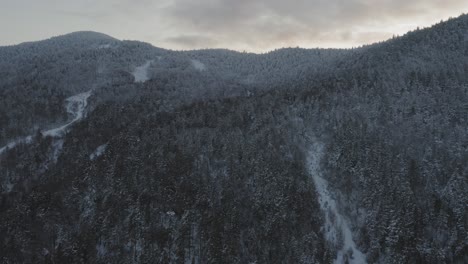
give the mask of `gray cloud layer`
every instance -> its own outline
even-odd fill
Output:
[[[200,32],[208,41],[207,46],[214,42],[235,44],[239,46],[266,48],[274,46],[292,45],[343,46],[355,45],[384,39],[395,33],[400,33],[397,27],[391,26],[398,23],[415,24],[435,17],[439,19],[450,13],[458,14],[467,9],[468,5],[466,0],[327,0],[262,0],[258,1],[240,0],[235,1],[229,0],[175,0],[165,10],[167,14],[167,19],[172,20],[175,27],[179,28],[183,32]],[[186,42],[181,38],[178,45],[190,47],[192,43]]]
[[[6,31],[5,38],[0,36],[0,45],[25,40],[32,40],[42,32],[54,35],[82,29],[96,30],[121,38],[137,39],[150,42],[158,46],[179,49],[214,47],[222,47],[260,51],[284,46],[327,47],[348,47],[386,39],[395,34],[400,34],[418,26],[427,26],[441,19],[468,11],[468,1],[464,0],[285,0],[118,0],[103,0],[99,1],[85,0],[45,0],[41,1],[25,0],[8,1],[0,0],[2,8],[0,12],[0,32]]]

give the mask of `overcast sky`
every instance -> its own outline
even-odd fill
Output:
[[[260,52],[287,46],[314,47],[351,47],[387,39],[395,35],[402,34],[412,29],[429,26],[441,20],[468,12],[468,0],[0,0],[0,45],[9,45],[27,41],[39,40],[75,31],[86,30],[98,31],[120,39],[128,39],[145,41],[159,47],[174,49],[215,48],[225,48]]]

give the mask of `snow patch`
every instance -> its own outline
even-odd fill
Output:
[[[201,61],[193,59],[192,61],[191,59],[192,65],[196,70],[201,71],[205,71],[206,69],[206,65],[201,62]]]
[[[16,184],[11,183],[11,182],[9,179],[4,185],[5,193],[10,193],[13,189],[15,185]]]
[[[93,153],[89,156],[90,160],[94,160],[98,157],[99,157],[103,154],[107,147],[107,144],[103,144],[105,145],[102,145],[98,147],[97,148]]]
[[[16,140],[9,143],[5,146],[1,148],[0,149],[0,154],[2,154],[9,149],[11,149],[15,147],[19,144],[24,143],[24,144],[28,144],[32,142],[32,136],[27,136],[27,137],[19,139]]]
[[[149,80],[150,79],[149,77],[148,70],[151,65],[153,62],[153,60],[149,60],[143,65],[135,68],[132,74],[133,74],[134,78],[136,83],[143,83]]]
[[[98,48],[99,49],[107,49],[111,48],[111,44],[101,44],[103,45],[99,45]]]
[[[52,154],[52,160],[55,164],[56,163],[60,155],[63,148],[64,140],[62,139],[57,139],[59,140],[54,140],[52,144],[53,151]]]
[[[173,211],[169,211],[165,213],[170,216],[175,216],[175,212]]]
[[[102,241],[100,243],[96,245],[96,252],[99,259],[103,258],[105,257],[107,253],[107,249]]]
[[[325,212],[325,227],[324,225],[325,236],[327,240],[335,245],[340,245],[341,240],[344,246],[337,252],[337,257],[334,263],[339,264],[343,263],[358,264],[363,264],[367,263],[365,254],[360,251],[353,240],[351,229],[347,220],[339,211],[338,208],[337,203],[334,198],[328,187],[328,183],[322,176],[320,165],[320,161],[324,153],[324,145],[316,142],[309,151],[307,163],[309,172],[313,179],[319,199],[320,208]]]

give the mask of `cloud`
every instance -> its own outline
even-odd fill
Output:
[[[286,46],[319,47],[349,47],[384,40],[395,34],[401,34],[418,26],[428,26],[450,16],[456,16],[468,11],[468,1],[464,0],[285,0],[102,0],[44,0],[39,2],[34,0],[7,1],[0,10],[0,32],[7,32],[0,41],[0,45],[20,40],[27,41],[77,30],[90,30],[99,31],[123,39],[134,39],[150,42],[155,45],[175,49],[210,48],[228,48],[240,50],[263,51]]]
[[[229,0],[174,0],[164,10],[164,19],[171,21],[174,28],[183,35],[190,33],[202,32],[218,38],[220,43],[228,43],[232,46],[242,46],[252,49],[260,49],[276,47],[282,45],[335,46],[345,46],[361,44],[359,37],[364,37],[364,41],[376,41],[383,37],[402,32],[392,32],[391,25],[398,23],[412,21],[423,22],[435,17],[439,20],[449,13],[453,13],[457,15],[468,8],[468,3],[464,0],[317,0],[239,0],[235,1]]]

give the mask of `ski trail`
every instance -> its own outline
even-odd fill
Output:
[[[136,83],[142,83],[147,81],[150,79],[148,75],[148,70],[153,60],[149,60],[143,65],[135,68],[132,74],[133,74],[134,78]]]
[[[333,263],[338,264],[346,263],[355,264],[367,264],[366,257],[357,247],[352,237],[352,232],[347,220],[338,210],[337,203],[330,192],[327,181],[322,176],[320,165],[320,161],[323,155],[324,148],[323,144],[318,143],[314,143],[308,154],[308,160],[307,160],[309,172],[313,179],[319,198],[319,203],[321,208],[325,213],[325,236],[327,240],[337,246],[343,244],[342,248],[338,250],[336,261]]]
[[[57,138],[58,137],[62,137],[66,132],[68,127],[74,123],[82,119],[84,115],[84,112],[87,106],[87,100],[91,95],[91,91],[86,92],[78,94],[70,97],[66,99],[66,108],[68,113],[74,116],[73,120],[66,124],[62,126],[43,132],[42,133],[43,136],[49,136]],[[32,136],[27,136],[27,137],[20,139],[14,141],[9,143],[5,146],[0,149],[0,154],[2,154],[8,149],[14,148],[17,144],[23,143],[28,144],[32,142]]]
[[[67,128],[74,123],[82,119],[84,115],[84,112],[87,106],[87,101],[91,94],[91,90],[87,92],[83,93],[70,97],[66,99],[67,104],[66,107],[68,113],[74,116],[74,119],[70,122],[60,127],[43,132],[43,136],[62,137],[65,133]]]

